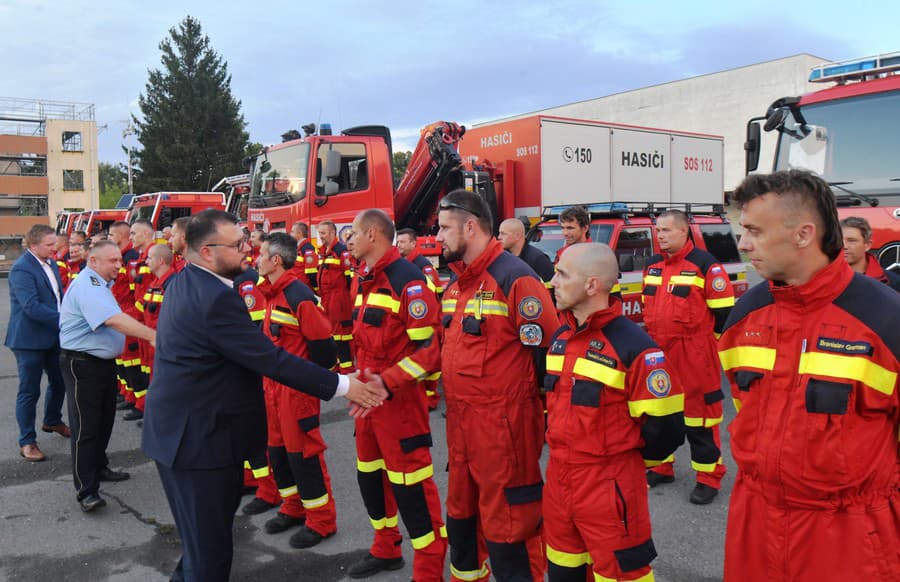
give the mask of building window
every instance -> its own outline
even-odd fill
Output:
[[[63,190],[84,190],[83,175],[83,170],[63,170]]]
[[[72,152],[83,152],[82,140],[82,136],[81,132],[76,132],[64,131],[62,135],[62,147],[63,151]]]

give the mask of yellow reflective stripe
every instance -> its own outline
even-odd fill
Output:
[[[140,367],[142,372],[147,373],[149,374],[151,370],[151,367],[147,365],[141,364],[141,366]]]
[[[353,367],[353,365],[352,361],[343,361],[339,362],[339,367],[343,369],[349,369]]]
[[[719,351],[719,358],[725,371],[738,367],[751,367],[770,371],[774,368],[776,357],[776,350],[772,348],[759,347],[755,346],[740,346]]]
[[[841,379],[858,381],[888,396],[893,394],[897,381],[897,373],[889,370],[864,357],[815,352],[807,352],[800,355],[799,374],[811,374]]]
[[[321,261],[322,264],[327,265],[340,265],[341,261],[337,258],[331,257],[327,257]]]
[[[733,402],[736,412],[740,412],[742,405],[741,401],[737,398],[732,398]]]
[[[149,267],[145,265],[141,265],[138,269],[138,273],[141,274],[148,274],[151,272],[150,271]]]
[[[266,278],[262,276],[259,276],[259,277],[256,284],[258,286],[264,285],[263,284],[266,280]]]
[[[632,417],[637,418],[644,414],[651,416],[665,416],[684,411],[684,394],[677,394],[663,398],[628,401],[629,412]]]
[[[407,356],[400,361],[397,365],[405,372],[415,380],[419,381],[424,380],[428,374],[426,370],[423,368],[409,356]]]
[[[643,278],[644,285],[662,286],[662,276],[654,276],[648,275]]]
[[[467,581],[473,581],[481,579],[489,575],[489,570],[487,564],[487,560],[485,560],[479,570],[462,571],[455,568],[451,562],[450,568],[452,576],[460,580]]]
[[[509,316],[509,308],[505,302],[494,300],[483,300],[479,301],[475,299],[471,299],[467,302],[464,313],[478,315],[478,303],[480,303],[481,310],[481,314],[486,315]]]
[[[357,294],[354,300],[354,307],[361,307],[363,303],[363,298],[361,294]]]
[[[696,462],[692,460],[691,465],[694,470],[698,472],[707,473],[711,473],[716,470],[717,466],[721,464],[721,458],[715,463],[702,463]]]
[[[136,366],[140,364],[140,359],[138,358],[134,358],[136,359],[127,360],[123,360],[123,366],[126,367]]]
[[[353,337],[352,334],[335,334],[333,337],[334,341],[340,342],[341,341],[352,341]]]
[[[718,425],[723,421],[723,417],[713,418],[693,417],[689,417],[685,416],[685,425],[689,427],[706,427],[706,428]]]
[[[388,479],[392,483],[400,485],[413,485],[425,480],[433,476],[433,465],[430,465],[409,473],[398,472],[387,470]]]
[[[137,310],[143,313],[145,309],[143,303],[139,301],[136,301],[134,305]]]
[[[426,284],[428,289],[434,292],[436,292],[436,287],[430,278],[426,277]]]
[[[283,499],[298,494],[298,488],[296,485],[292,485],[292,486],[284,488],[278,488],[279,494]]]
[[[457,299],[444,299],[442,302],[442,313],[451,313],[455,312],[457,305]]]
[[[147,391],[145,388],[144,390],[138,391],[134,391],[134,394],[136,398],[139,398],[144,397]]]
[[[675,285],[691,285],[703,288],[705,287],[705,280],[703,277],[692,275],[674,275],[669,278],[669,283]]]
[[[642,288],[641,282],[634,282],[632,283],[627,283],[621,284],[621,292],[624,294],[636,294],[641,292]]]
[[[366,306],[374,306],[381,307],[388,309],[394,313],[399,313],[401,302],[387,295],[374,293],[371,294],[367,295],[365,299]]]
[[[553,289],[553,286],[551,282],[547,281],[548,282],[544,282],[544,286],[549,290],[549,289]]]
[[[424,535],[416,538],[411,538],[410,540],[414,550],[420,550],[426,547],[434,542],[436,538],[434,531],[431,531]]]
[[[733,297],[728,297],[716,299],[707,299],[706,302],[710,309],[718,309],[730,307],[734,306],[735,302],[735,298]]]
[[[439,380],[441,376],[441,373],[442,372],[438,371],[433,373],[426,376],[425,380],[431,381],[435,381]]]
[[[599,382],[601,382],[610,387],[620,389],[624,389],[625,372],[579,357],[576,361],[573,372]]]
[[[551,547],[550,545],[546,545],[547,559],[555,564],[559,566],[570,568],[575,568],[584,565],[593,563],[591,558],[588,552],[574,553],[564,552]]]
[[[371,461],[364,461],[357,459],[357,471],[365,473],[371,473],[376,471],[385,469],[385,464],[384,459],[378,459]]]
[[[654,573],[651,571],[646,574],[636,579],[631,580],[630,582],[655,582]],[[594,582],[619,582],[614,578],[608,578],[596,572],[593,572]]]
[[[610,290],[610,294],[617,293],[621,293],[622,289],[619,283],[615,283]]]
[[[652,468],[663,464],[665,462],[663,461],[655,461],[644,459],[644,462],[645,468]]]
[[[249,312],[250,314],[251,320],[256,321],[263,320],[265,316],[265,310],[254,310]]]
[[[411,341],[422,341],[430,339],[434,334],[434,329],[431,327],[424,327],[420,328],[408,328],[406,332]]]
[[[269,466],[264,466],[260,468],[254,469],[250,466],[249,462],[245,462],[245,466],[251,470],[253,476],[258,479],[267,477],[270,473]]]
[[[243,465],[244,469],[252,469],[252,468],[248,460],[243,461]]]
[[[126,273],[126,268],[123,266],[124,267],[120,267],[118,271],[121,275],[122,274]]]
[[[383,518],[378,519],[374,519],[370,517],[370,521],[374,529],[379,530],[387,528],[397,527],[398,523],[398,517],[395,513],[395,515]]]
[[[564,363],[564,355],[547,355],[546,360],[546,367],[547,371],[558,372],[562,372]]]
[[[272,321],[281,324],[296,326],[299,326],[299,320],[295,316],[273,309],[270,314],[270,321]]]
[[[317,273],[317,268],[315,267],[307,267],[304,272],[308,275]]]
[[[322,496],[318,498],[308,500],[301,498],[301,502],[304,508],[309,509],[313,509],[324,506],[328,503],[329,499],[329,495],[327,493]]]
[[[617,579],[613,578],[608,578],[596,572],[592,572],[594,582],[618,582]]]

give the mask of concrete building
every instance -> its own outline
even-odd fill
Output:
[[[92,104],[0,97],[0,237],[14,238],[25,233],[31,225],[39,222],[55,225],[57,212],[64,210],[77,210],[97,208],[99,199],[97,128]]]
[[[811,68],[828,60],[808,54],[800,54],[784,58],[652,86],[527,113],[498,121],[541,114],[719,135],[724,137],[724,187],[726,192],[732,191],[743,178],[745,165],[744,148],[746,122],[752,117],[764,115],[769,105],[778,98],[799,95],[823,88],[821,84],[808,83]],[[775,140],[764,138],[759,170],[769,172],[774,154]]]

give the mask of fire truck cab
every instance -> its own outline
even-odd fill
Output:
[[[225,195],[220,192],[158,192],[148,194],[136,195],[132,200],[127,220],[130,224],[139,219],[145,219],[151,222],[155,230],[161,230],[167,226],[171,226],[176,219],[185,216],[190,216],[206,209],[213,208],[225,210]]]

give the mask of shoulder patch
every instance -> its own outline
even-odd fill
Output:
[[[519,335],[521,343],[526,346],[539,346],[543,339],[543,331],[540,325],[536,324],[524,324],[519,327]]]
[[[428,308],[426,302],[422,299],[415,299],[409,303],[408,308],[409,313],[411,317],[418,320],[424,318],[428,312]]]
[[[101,282],[95,277],[94,276],[90,276],[90,278],[92,286],[102,286]]]
[[[648,391],[654,396],[658,398],[667,397],[671,390],[671,380],[669,375],[665,369],[657,369],[648,374],[646,382]]]
[[[663,351],[654,351],[644,355],[645,364],[652,367],[662,365],[665,360]]]
[[[256,298],[251,294],[246,294],[243,298],[245,304],[248,310],[253,309],[256,305]]]
[[[542,302],[537,298],[533,296],[527,296],[521,300],[518,306],[519,315],[528,320],[534,320],[539,318],[543,310]]]
[[[711,285],[714,290],[718,292],[724,291],[726,287],[726,281],[724,277],[720,276],[716,276],[713,280]]]

